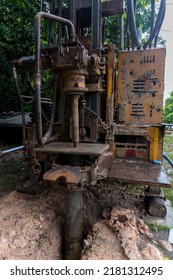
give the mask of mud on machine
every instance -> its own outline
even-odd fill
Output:
[[[126,7],[123,0],[106,1],[94,0],[70,0],[68,5],[63,6],[63,1],[52,1],[52,13],[39,12],[35,19],[35,56],[22,57],[13,62],[13,72],[17,91],[23,107],[29,103],[32,108],[32,118],[31,122],[26,123],[23,116],[24,143],[29,169],[29,181],[36,183],[39,177],[46,181],[55,182],[64,182],[67,190],[67,209],[65,243],[66,259],[75,259],[80,258],[82,233],[82,194],[84,186],[95,184],[99,180],[105,178],[111,178],[117,181],[146,185],[145,191],[149,202],[148,209],[149,213],[153,215],[166,216],[166,209],[164,202],[164,197],[161,187],[170,187],[169,180],[161,164],[163,157],[163,147],[164,127],[162,120],[164,81],[165,47],[156,47],[159,33],[165,12],[165,1],[161,1],[158,17],[154,23],[154,5],[152,0],[151,17],[152,26],[148,40],[143,44],[140,37],[141,30],[136,28],[135,17],[135,1],[128,0]],[[117,45],[113,44],[105,45],[105,20],[111,16],[116,16],[119,21],[120,31]],[[21,96],[17,77],[20,72],[24,72],[28,78],[29,73],[34,73],[35,79],[34,92],[33,96]],[[53,76],[52,99],[48,100],[42,97],[42,75],[46,69],[50,69]],[[41,46],[42,38],[41,27],[46,21],[50,22],[52,39],[46,48]],[[124,28],[124,16],[127,12],[126,28]],[[50,105],[48,110],[44,111],[45,103]]]

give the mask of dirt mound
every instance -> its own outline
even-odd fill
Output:
[[[40,195],[32,195],[19,193],[14,191],[7,195],[3,195],[0,199],[0,259],[63,259],[64,234],[65,216],[65,194],[64,187],[59,186],[55,186],[47,189]],[[81,259],[113,259],[117,260],[136,259],[155,259],[160,260],[167,256],[168,250],[172,255],[172,246],[165,240],[157,240],[146,224],[135,214],[134,210],[122,208],[118,208],[114,206],[111,211],[107,208],[103,209],[102,217],[98,215],[98,211],[94,211],[89,206],[86,214],[85,212],[84,226],[86,237],[84,241],[83,249]],[[99,209],[99,206],[95,204],[95,199],[93,196],[93,202],[90,201],[90,206],[92,205]],[[91,226],[94,221],[96,222]]]
[[[84,247],[82,255],[82,259],[113,259],[117,260],[119,259],[123,260],[127,259],[134,260],[132,259],[160,260],[164,258],[164,256],[154,243],[154,237],[146,224],[142,220],[137,218],[133,210],[125,209],[118,209],[114,207],[110,213],[110,217],[108,220],[109,213],[102,213],[107,219],[95,224],[92,232],[84,243]]]
[[[18,187],[25,177],[26,169],[26,165],[23,160],[23,156],[22,152],[18,152],[0,159],[0,259],[63,259],[64,241],[65,211],[65,187],[57,185],[53,186],[47,186],[42,194],[36,195],[23,194],[12,190]],[[84,217],[83,226],[85,239],[81,259],[88,259],[162,259],[166,257],[173,259],[173,247],[167,240],[167,238],[162,238],[147,227],[141,219],[145,216],[144,194],[142,188],[138,189],[106,180],[98,182],[97,186],[87,186],[83,192],[84,202]]]
[[[59,202],[62,210],[63,198],[62,193],[58,192],[58,195],[56,194],[57,190],[50,191],[48,197],[45,193],[39,197],[19,193],[15,191],[5,196],[1,197],[0,204],[0,259],[62,259],[62,213],[57,212]]]

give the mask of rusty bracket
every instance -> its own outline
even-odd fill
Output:
[[[56,164],[53,168],[45,173],[44,173],[43,178],[46,182],[47,181],[57,182],[62,179],[69,187],[72,186],[77,185],[82,187],[88,183],[91,184],[95,184],[97,180],[105,178],[107,178],[110,169],[112,165],[113,159],[113,154],[109,152],[105,152],[99,157],[93,165],[89,166],[80,167],[74,166],[76,167],[64,165],[66,166],[58,165]]]

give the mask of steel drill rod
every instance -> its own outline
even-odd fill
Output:
[[[77,148],[77,144],[79,143],[79,104],[78,106],[79,95],[73,95],[72,98],[72,117],[71,115],[72,119],[72,138],[73,138],[72,140],[75,148],[76,146]]]
[[[66,215],[65,236],[65,259],[68,260],[76,260],[80,259],[81,255],[82,247],[82,243],[83,233],[82,235],[83,229],[83,191],[79,188],[75,188],[77,189],[70,189],[67,191],[66,198],[67,206],[66,211]]]

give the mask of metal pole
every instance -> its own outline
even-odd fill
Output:
[[[81,255],[82,248],[83,226],[83,191],[76,184],[75,188],[69,189],[68,188],[66,199],[67,204],[66,209],[66,217],[65,236],[65,259],[68,260],[76,260],[80,259]]]
[[[78,101],[80,96],[78,95],[73,95],[72,98],[72,140],[74,144],[74,147],[77,147],[77,145],[79,142],[79,110],[78,106],[79,108]]]
[[[124,50],[124,15],[123,14],[119,17],[121,17],[120,20],[120,46],[121,50]]]
[[[44,11],[43,10],[43,0],[40,0],[40,12]]]
[[[100,19],[100,0],[92,0],[92,47],[93,49],[97,49],[100,48],[100,21],[99,23]]]
[[[74,0],[70,0],[70,20],[74,25],[76,29],[76,1]]]
[[[21,150],[24,150],[25,146],[20,146],[18,147],[12,148],[4,151],[0,151],[0,156],[2,156],[2,155],[14,152]]]

